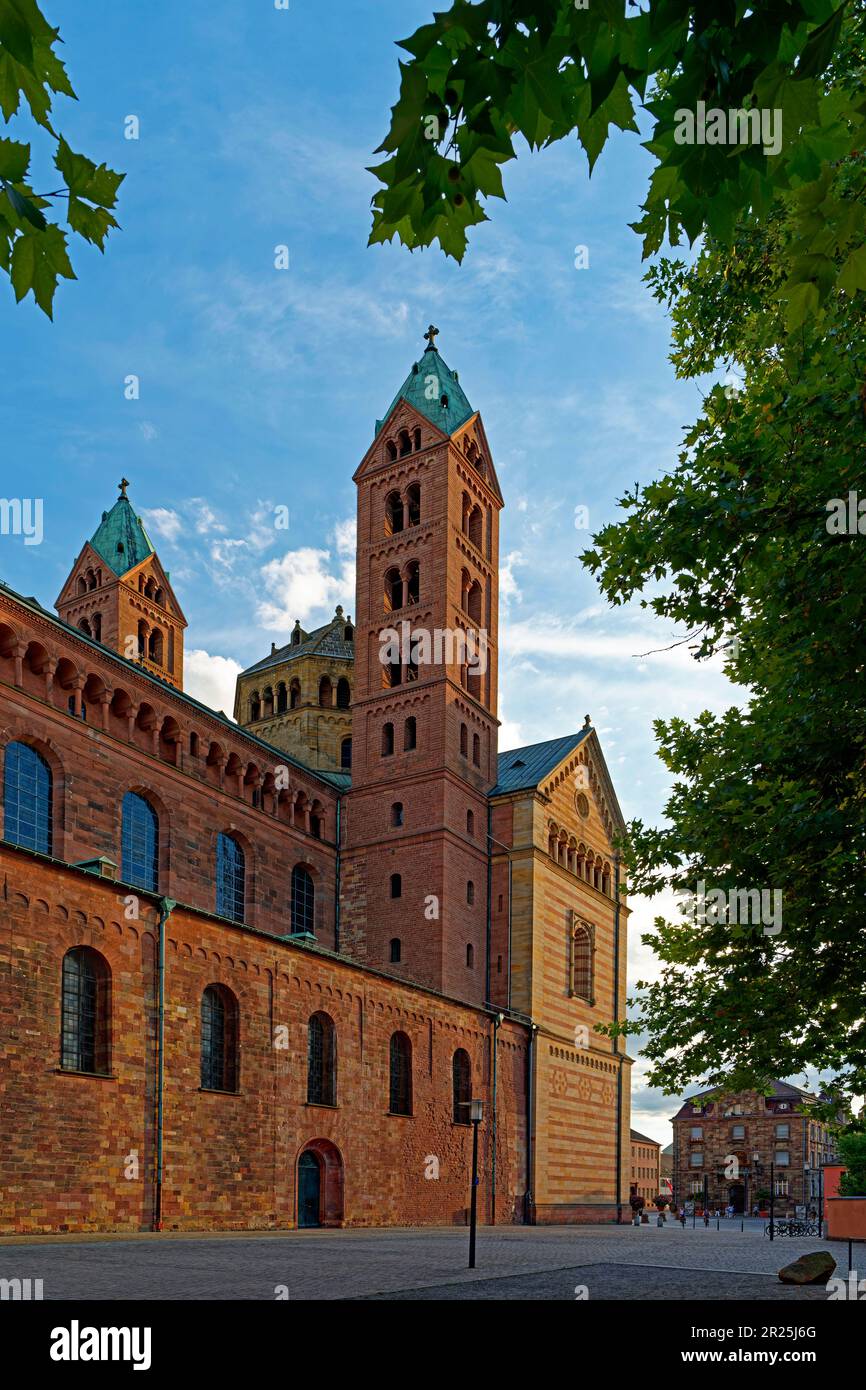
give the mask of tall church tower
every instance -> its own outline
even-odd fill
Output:
[[[128,482],[124,477],[119,485],[120,495],[109,512],[103,512],[99,526],[79,554],[55,604],[61,619],[127,658],[139,662],[142,666],[178,689],[183,689],[183,634],[187,622],[147,533],[127,495]]]
[[[344,953],[450,995],[484,1003],[487,920],[487,793],[497,780],[498,515],[503,503],[482,421],[434,344],[438,329],[429,328],[426,346],[376,430],[375,438],[356,472],[358,521],[352,781],[345,817],[340,942]]]

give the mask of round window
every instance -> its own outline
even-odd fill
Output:
[[[580,817],[585,819],[588,817],[590,808],[587,796],[582,792],[575,793],[575,807]]]

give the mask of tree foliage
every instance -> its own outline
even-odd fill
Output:
[[[847,287],[866,288],[866,208],[863,200],[839,207],[827,199],[828,169],[863,145],[866,93],[863,80],[836,82],[836,66],[851,69],[849,17],[862,8],[862,0],[700,0],[645,0],[640,8],[630,0],[456,0],[400,45],[411,57],[401,64],[401,87],[388,134],[380,149],[388,158],[371,170],[383,185],[373,197],[372,243],[398,238],[411,249],[438,242],[445,253],[462,260],[470,227],[486,220],[485,199],[505,196],[501,166],[515,157],[515,136],[522,135],[532,150],[576,133],[592,170],[613,127],[637,132],[636,110],[640,106],[653,127],[645,147],[656,160],[637,230],[643,238],[644,257],[704,232],[729,245],[738,220],[748,213],[766,215],[782,191],[799,190],[789,267],[779,289],[789,302],[789,324],[793,327],[825,300],[839,277]],[[695,111],[700,100],[709,109],[781,111],[782,139],[778,154],[765,154],[763,145],[677,143],[677,112]]]
[[[800,232],[800,197],[783,197],[761,227],[751,220],[737,228],[732,247],[709,239],[693,266],[663,259],[646,277],[673,317],[673,360],[679,376],[697,378],[734,363],[744,375],[743,389],[712,387],[671,473],[621,499],[627,518],[603,529],[583,558],[613,605],[640,595],[642,605],[689,630],[697,661],[724,650],[726,671],[745,690],[744,706],[686,721],[676,718],[656,722],[660,755],[675,779],[662,828],[631,824],[627,852],[632,890],[653,895],[667,885],[691,895],[704,882],[707,894],[751,889],[782,893],[779,929],[723,909],[659,920],[646,940],[664,963],[659,981],[638,985],[640,1010],[633,1029],[647,1029],[650,1082],[672,1093],[698,1078],[730,1090],[817,1067],[838,1073],[840,1095],[866,1092],[866,660],[866,343],[862,294],[833,289],[822,313],[791,332],[779,297]],[[842,207],[862,195],[866,155],[844,160],[825,182],[825,197]]]
[[[0,269],[9,275],[18,302],[30,293],[49,318],[53,315],[53,300],[59,278],[76,279],[67,250],[67,237],[59,225],[44,216],[54,198],[66,198],[67,222],[72,231],[103,250],[108,230],[118,226],[112,212],[124,176],[73,151],[51,123],[53,95],[76,96],[56,49],[60,33],[47,22],[35,0],[0,0],[0,110],[7,125],[15,116],[23,117],[27,108],[30,116],[55,142],[54,164],[63,187],[44,193],[35,192],[29,181],[31,144],[0,136]]]

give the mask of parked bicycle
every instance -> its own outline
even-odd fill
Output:
[[[818,1235],[818,1222],[808,1220],[781,1220],[767,1224],[765,1228],[765,1235],[802,1237]]]

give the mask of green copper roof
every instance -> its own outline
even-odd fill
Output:
[[[122,575],[155,552],[140,519],[136,514],[124,490],[110,511],[103,514],[102,520],[91,540],[91,545],[117,575]]]
[[[447,365],[435,346],[428,346],[418,362],[414,363],[412,369],[385,414],[384,419],[376,422],[376,435],[401,397],[408,402],[445,433],[450,435],[474,413],[456,375]]]

